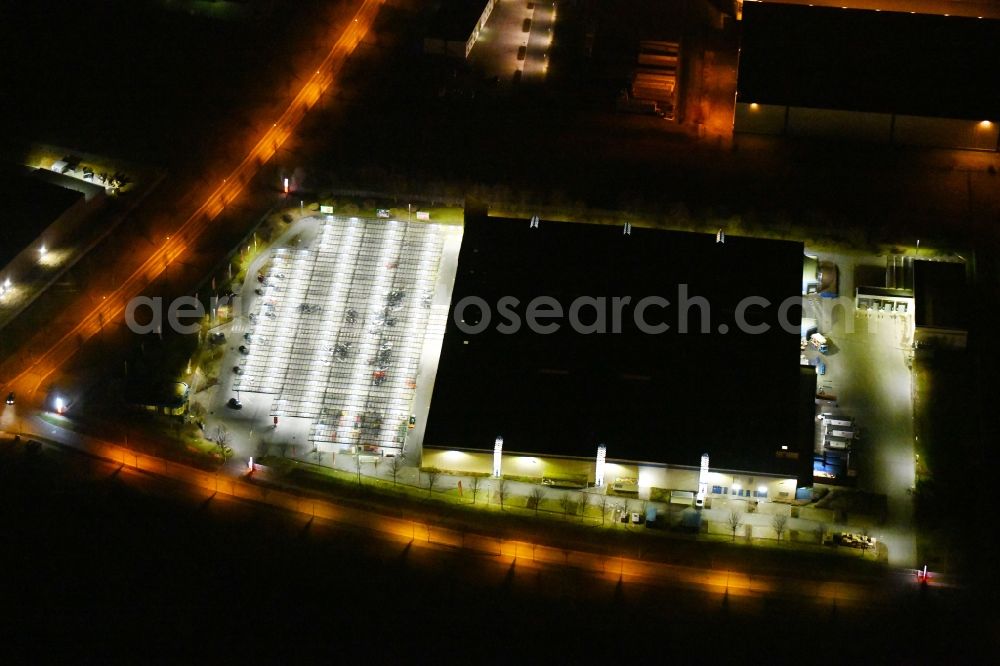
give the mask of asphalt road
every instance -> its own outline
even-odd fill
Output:
[[[135,254],[136,268],[107,294],[85,293],[63,313],[62,326],[48,328],[28,344],[38,351],[27,364],[23,356],[13,355],[0,368],[0,380],[4,391],[15,389],[24,397],[32,396],[47,379],[77,353],[83,343],[102,331],[106,322],[119,321],[130,300],[140,294],[173,264],[181,262],[224,209],[237,201],[263,164],[267,163],[298,126],[307,112],[334,81],[352,51],[368,32],[381,4],[381,0],[363,0],[353,19],[344,26],[313,74],[306,76],[292,101],[220,183],[210,190],[207,197],[195,203],[193,212],[177,220],[174,230]],[[196,195],[203,189],[199,183],[192,192]]]
[[[817,629],[845,637],[836,654],[930,655],[932,649],[912,644],[912,630],[929,634],[959,621],[945,589],[923,592],[906,576],[859,582],[749,574],[736,567],[680,566],[628,556],[549,546],[527,539],[494,537],[386,515],[169,464],[155,472],[156,460],[137,458],[138,466],[76,455],[46,445],[33,462],[19,445],[0,435],[0,473],[7,506],[23,508],[0,514],[4,527],[17,520],[14,531],[0,530],[0,539],[46,529],[46,539],[22,542],[18,577],[3,584],[20,610],[19,624],[46,610],[44,625],[54,641],[82,625],[103,642],[129,629],[145,650],[172,647],[200,651],[219,640],[230,653],[241,645],[253,651],[300,648],[317,631],[331,652],[362,650],[371,658],[390,650],[414,659],[413,652],[493,644],[487,664],[521,646],[536,659],[549,648],[560,654],[674,655],[679,651],[713,655],[747,649],[744,640],[712,646],[704,642],[707,634],[722,632],[754,641],[780,633],[781,650],[817,645]],[[934,644],[952,645],[952,656],[974,649],[949,632]],[[46,487],[59,488],[54,500],[43,497]],[[586,632],[586,642],[571,640],[574,630]],[[498,632],[518,638],[494,644]],[[189,634],[190,624],[200,629],[200,639]],[[96,625],[79,624],[86,613]],[[49,519],[34,523],[38,511]],[[2,547],[6,559],[15,551]]]

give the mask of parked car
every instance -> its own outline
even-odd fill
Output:
[[[241,402],[237,398],[233,397],[227,402],[227,406],[230,408],[239,410],[243,407]]]
[[[248,355],[250,352],[248,348],[244,345],[240,345],[238,349],[240,353],[244,355]]]

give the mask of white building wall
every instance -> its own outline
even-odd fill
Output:
[[[618,479],[631,479],[637,482],[640,498],[648,499],[652,488],[698,492],[699,472],[698,468],[639,464],[608,460],[605,469],[605,484],[610,488]],[[502,459],[502,471],[504,475],[534,478],[585,478],[589,484],[595,481],[596,449],[594,459],[535,456],[526,454],[504,453]],[[709,497],[720,497],[712,492],[714,485],[727,488],[726,497],[733,497],[732,488],[737,481],[745,489],[751,491],[750,495],[734,496],[754,500],[752,492],[762,486],[766,487],[767,495],[755,499],[764,500],[794,499],[797,479],[750,473],[709,471]],[[492,470],[492,452],[449,450],[423,447],[422,467],[454,472],[490,474]]]

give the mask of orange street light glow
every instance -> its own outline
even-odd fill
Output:
[[[300,88],[297,94],[272,126],[233,170],[228,177],[174,232],[175,241],[165,243],[152,252],[138,268],[117,287],[110,299],[104,299],[76,324],[36,357],[27,367],[8,366],[5,370],[12,370],[9,385],[25,381],[30,392],[36,390],[48,376],[76,354],[81,342],[99,332],[103,325],[121,315],[127,302],[138,295],[174,261],[182,256],[193,241],[208,228],[208,224],[222,211],[223,207],[251,181],[261,164],[271,158],[303,118],[307,109],[332,82],[332,74],[338,72],[348,55],[367,32],[374,20],[382,0],[362,0],[353,21],[339,36],[325,56],[319,70],[332,73],[323,78],[315,74]],[[3,291],[9,291],[11,285],[7,282]]]

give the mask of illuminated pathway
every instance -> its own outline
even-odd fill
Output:
[[[40,352],[29,368],[17,367],[20,357],[13,355],[0,370],[0,378],[6,391],[13,389],[24,395],[32,395],[49,376],[75,355],[83,343],[101,331],[105,323],[117,321],[121,318],[129,301],[138,296],[173,263],[182,259],[219,214],[241,194],[263,164],[269,161],[297,127],[307,112],[330,86],[350,54],[370,29],[383,0],[362,0],[360,6],[318,68],[306,81],[285,110],[242,160],[196,210],[148,256],[144,262],[112,292],[102,297],[101,302],[45,351]],[[77,304],[84,305],[86,299],[81,299]]]

